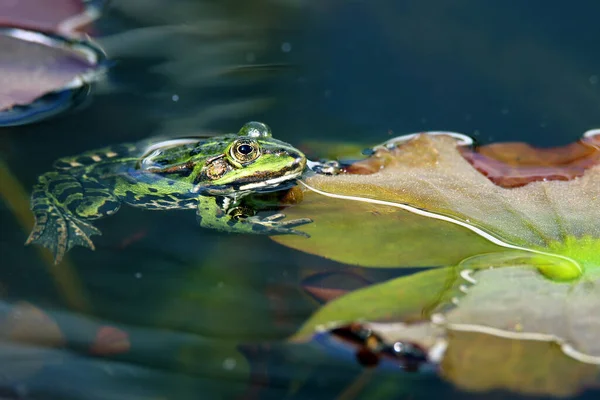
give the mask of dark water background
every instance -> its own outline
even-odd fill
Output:
[[[183,135],[201,131],[234,132],[247,120],[267,121],[277,138],[299,146],[310,141],[358,142],[367,145],[385,141],[391,133],[398,135],[426,130],[449,130],[471,135],[481,143],[496,141],[524,141],[541,146],[561,145],[578,139],[585,130],[600,127],[600,31],[598,24],[600,2],[589,0],[568,4],[557,1],[319,1],[180,1],[114,2],[96,26],[99,42],[116,62],[88,105],[80,110],[38,124],[0,129],[0,152],[9,169],[27,191],[56,158],[115,143],[130,141],[154,135]],[[373,270],[367,272],[283,248],[265,237],[243,237],[199,229],[192,212],[151,212],[124,207],[116,216],[95,223],[104,235],[95,239],[97,251],[77,248],[69,252],[72,280],[65,278],[65,268],[47,266],[32,247],[23,247],[27,235],[5,203],[0,203],[0,312],[16,301],[35,304],[57,322],[68,342],[66,349],[32,350],[16,345],[4,351],[31,351],[31,363],[42,362],[41,369],[7,356],[0,367],[0,398],[70,399],[369,398],[505,398],[506,393],[464,394],[428,374],[408,374],[384,368],[367,373],[346,354],[327,351],[317,344],[289,345],[284,342],[318,306],[298,285],[310,272],[351,270],[375,280],[408,273]],[[101,357],[88,354],[98,328],[109,324],[128,333],[132,348],[125,354]],[[192,32],[157,27],[186,24]],[[310,145],[311,156],[319,156],[326,149]],[[358,390],[352,385],[362,379],[366,384]]]

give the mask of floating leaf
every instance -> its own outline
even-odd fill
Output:
[[[459,273],[453,268],[436,269],[365,288],[338,298],[321,308],[294,337],[295,341],[307,339],[313,331],[334,328],[356,321],[374,320],[403,321],[384,323],[365,323],[364,328],[378,336],[392,349],[395,343],[414,344],[428,353],[429,361],[440,364],[442,376],[466,390],[480,391],[501,388],[530,394],[566,396],[575,394],[587,387],[600,387],[600,346],[597,339],[600,328],[600,315],[596,312],[600,306],[600,275],[597,270],[574,283],[554,282],[545,278],[532,269],[521,267],[506,267]]]
[[[361,320],[422,320],[428,318],[431,311],[435,309],[441,302],[443,293],[454,280],[454,272],[450,267],[431,270],[392,280],[382,284],[377,284],[348,293],[328,303],[317,311],[291,339],[297,341],[308,339],[313,332]]]
[[[475,332],[463,332],[449,331],[448,336],[448,347],[441,366],[443,376],[462,389],[470,391],[486,391],[494,389],[504,389],[531,395],[540,395],[571,396],[580,392],[584,388],[600,386],[599,370],[596,366],[579,362],[566,356],[553,342],[516,340]]]
[[[286,212],[290,218],[310,217],[316,222],[302,228],[312,236],[309,240],[287,236],[273,237],[275,241],[297,249],[347,263],[368,266],[411,266],[454,265],[468,256],[510,248],[545,249],[565,241],[569,238],[600,237],[600,171],[597,138],[590,138],[586,145],[592,152],[586,158],[586,170],[582,176],[566,181],[545,180],[510,189],[498,186],[472,166],[463,156],[454,138],[444,136],[420,135],[398,146],[379,147],[372,157],[348,167],[348,172],[335,176],[311,176],[304,181],[314,190],[304,193],[304,202]]]
[[[102,50],[88,42],[66,39],[58,36],[12,28],[0,28],[0,126],[18,125],[37,121],[79,104],[89,92],[89,83],[97,79],[103,70],[104,55]]]
[[[303,202],[298,206],[286,210],[286,214],[290,219],[294,215],[309,215],[314,222],[301,228],[310,235],[310,239],[295,240],[295,238],[281,236],[271,237],[275,241],[297,249],[345,263],[373,267],[427,266],[436,265],[450,265],[474,254],[496,251],[498,247],[477,235],[450,223],[420,216],[394,207],[329,198],[310,192],[305,192]],[[431,251],[432,243],[436,243],[436,252]],[[389,238],[399,238],[394,241]]]
[[[583,175],[585,170],[596,164],[600,163],[600,152],[598,148],[600,144],[600,136],[592,136],[593,131],[589,131],[589,138],[562,147],[548,148],[535,148],[525,143],[496,143],[480,147],[475,151],[469,148],[462,148],[461,153],[475,168],[496,184],[503,187],[518,187],[534,181],[553,180],[569,180]]]
[[[463,389],[477,391],[501,388],[528,394],[566,396],[600,385],[600,313],[600,165],[600,155],[597,132],[563,153],[517,146],[516,156],[507,155],[509,144],[499,153],[457,146],[456,138],[439,135],[421,135],[379,146],[372,157],[344,168],[346,173],[336,176],[315,176],[307,178],[303,202],[287,211],[290,218],[309,217],[316,221],[305,228],[312,239],[277,237],[276,241],[308,252],[341,261],[366,266],[445,266],[363,288],[337,297],[319,309],[291,339],[297,342],[309,339],[314,332],[361,324],[365,330],[382,339],[383,345],[364,345],[371,351],[409,347],[425,350],[427,362],[439,365],[441,375]]]
[[[40,31],[57,33],[69,35],[77,33],[76,31],[84,28],[96,18],[99,16],[99,9],[104,1],[73,0],[53,0],[51,4],[44,0],[20,0],[16,1],[4,1],[0,3],[0,26],[11,26]]]

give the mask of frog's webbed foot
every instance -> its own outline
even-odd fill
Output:
[[[93,235],[101,235],[101,232],[91,224],[87,222],[72,216],[65,215],[50,206],[47,212],[35,212],[35,225],[25,244],[38,244],[47,248],[53,253],[55,265],[59,263],[66,252],[76,245],[87,247],[94,250],[94,245],[90,238]]]
[[[55,263],[60,262],[66,252],[74,246],[83,246],[93,250],[94,246],[90,238],[93,235],[101,235],[100,231],[88,221],[112,214],[118,210],[120,203],[95,180],[88,177],[82,179],[65,173],[49,172],[39,177],[38,183],[34,187],[31,197],[31,206],[35,219],[35,224],[26,244],[36,243],[50,249],[54,255]]]
[[[263,233],[268,235],[287,234],[292,234],[302,236],[308,238],[311,236],[304,232],[293,229],[293,228],[314,222],[309,218],[302,218],[286,221],[282,221],[286,215],[282,213],[272,215],[262,218],[258,216],[254,216],[243,219],[240,218],[239,222],[249,224],[256,233]]]
[[[224,209],[218,206],[224,201],[217,201],[217,198],[205,196],[200,199],[197,211],[197,220],[202,227],[228,232],[271,235],[292,234],[306,237],[310,236],[304,232],[296,230],[293,228],[313,222],[310,218],[305,218],[283,221],[285,215],[280,213],[264,217],[257,216],[255,210],[248,207],[237,205]]]

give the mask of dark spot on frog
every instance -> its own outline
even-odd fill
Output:
[[[149,186],[148,191],[152,193],[157,193],[158,191],[158,189],[150,187]]]
[[[56,199],[61,203],[65,203],[71,195],[81,193],[81,188],[78,186],[71,186],[73,187],[68,187],[63,190],[59,194],[56,190],[54,193],[56,193]]]
[[[112,200],[107,200],[99,207],[98,208],[98,214],[105,215],[109,215],[114,213],[118,210],[120,206],[120,202]]]
[[[63,179],[62,176],[61,177],[55,180],[50,181],[48,185],[47,191],[49,192],[56,193],[57,191],[57,186],[62,185],[66,183],[69,183],[74,182],[74,178],[73,180],[70,176],[68,176]]]
[[[182,208],[191,208],[196,207],[197,201],[194,199],[187,199],[179,202],[179,206]]]
[[[135,204],[133,205],[139,204],[144,202],[144,197],[146,196],[143,196],[139,199],[136,198],[136,194],[134,192],[127,190],[129,191],[126,191],[124,196],[122,196],[122,201],[129,204]]]
[[[221,209],[219,207],[215,213],[215,216],[220,219],[221,218],[222,218],[227,214]]]

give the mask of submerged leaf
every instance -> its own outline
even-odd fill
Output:
[[[533,269],[518,267],[505,267],[477,271],[459,270],[451,268],[431,270],[376,285],[347,294],[325,305],[293,337],[293,341],[302,341],[310,337],[311,332],[331,329],[358,321],[403,321],[364,323],[364,328],[378,336],[386,344],[391,347],[396,343],[413,344],[427,351],[428,361],[440,364],[442,376],[464,389],[478,391],[500,388],[531,394],[572,395],[587,387],[600,384],[600,345],[597,339],[600,328],[600,316],[596,311],[600,306],[600,274],[591,274],[573,284],[548,281]]]

